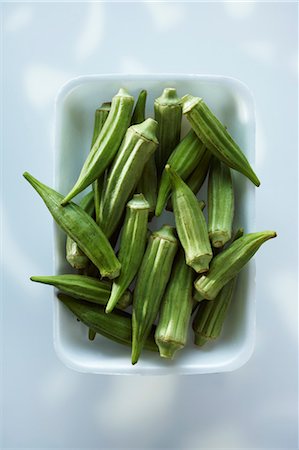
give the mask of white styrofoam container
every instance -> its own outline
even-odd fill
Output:
[[[94,111],[102,102],[110,100],[120,87],[125,87],[136,99],[140,89],[148,89],[147,115],[153,117],[153,100],[159,96],[165,87],[176,87],[179,96],[189,93],[203,98],[215,114],[227,127],[230,133],[240,146],[253,166],[255,155],[255,117],[253,99],[247,87],[241,82],[235,79],[221,76],[173,74],[132,75],[126,74],[109,74],[84,76],[73,79],[63,86],[59,92],[56,100],[54,184],[56,189],[63,194],[67,193],[75,182],[89,150],[93,128]],[[138,363],[132,367],[130,360],[130,349],[98,335],[94,341],[90,342],[87,337],[87,328],[78,322],[70,312],[55,298],[54,303],[54,345],[59,358],[70,368],[83,372],[103,374],[193,374],[213,373],[235,370],[247,362],[253,352],[255,333],[255,261],[251,261],[240,274],[232,303],[220,339],[199,349],[193,345],[191,330],[187,346],[179,352],[173,361],[164,360],[155,354],[144,350]],[[254,232],[255,187],[248,179],[233,170],[236,201],[235,229],[241,226],[248,232]],[[55,242],[54,261],[56,274],[69,273],[69,268],[65,260],[64,235],[55,225]],[[154,219],[151,225],[152,229],[157,229],[164,223],[174,224],[172,213],[165,213],[160,218]],[[186,132],[188,125],[184,118],[182,134]]]

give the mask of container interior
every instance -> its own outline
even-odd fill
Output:
[[[176,87],[179,96],[190,94],[202,97],[217,117],[222,121],[254,167],[255,147],[255,121],[252,97],[246,86],[234,79],[214,76],[184,75],[123,75],[99,76],[95,75],[74,79],[62,88],[57,97],[56,108],[55,162],[54,179],[55,189],[65,195],[74,184],[90,148],[93,129],[94,110],[103,102],[110,101],[120,87],[126,87],[136,100],[140,89],[147,89],[147,117],[153,117],[153,107],[154,99],[160,96],[165,87]],[[190,374],[209,373],[235,370],[248,360],[253,350],[255,323],[255,276],[254,261],[251,261],[240,273],[234,295],[221,336],[216,342],[207,344],[202,349],[193,345],[191,330],[187,346],[179,352],[173,361],[163,360],[159,355],[144,351],[137,365],[132,366],[130,360],[130,349],[110,341],[103,337],[97,335],[95,341],[90,342],[87,336],[88,330],[54,297],[54,341],[56,350],[59,356],[68,367],[84,372],[118,374]],[[244,227],[245,232],[254,232],[254,216],[255,186],[240,173],[232,171],[235,190],[235,212],[234,229]],[[65,259],[65,236],[55,225],[54,274],[70,273],[70,268]],[[164,223],[174,224],[173,215],[165,211],[160,218],[154,218],[150,226],[152,230],[157,229]],[[182,135],[191,127],[183,118]],[[200,198],[206,199],[206,184],[200,192]],[[80,195],[73,200],[80,200]]]

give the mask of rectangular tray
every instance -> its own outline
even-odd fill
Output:
[[[55,158],[54,181],[55,189],[65,195],[74,184],[89,150],[93,128],[94,111],[103,101],[110,101],[120,87],[125,87],[136,99],[140,89],[147,89],[148,93],[147,106],[147,115],[153,117],[153,103],[165,87],[176,87],[179,96],[189,93],[203,98],[215,114],[227,127],[232,136],[240,146],[253,166],[255,157],[255,116],[253,100],[249,90],[243,83],[235,79],[220,76],[171,74],[132,75],[124,74],[82,76],[71,80],[60,89],[56,101],[55,132]],[[54,297],[54,346],[59,357],[68,367],[81,372],[104,374],[191,374],[212,373],[235,370],[247,362],[253,352],[255,333],[255,264],[252,260],[240,274],[232,303],[220,339],[199,349],[193,345],[191,330],[187,346],[177,353],[175,360],[171,361],[160,359],[159,355],[144,350],[138,363],[132,367],[130,360],[130,349],[98,335],[94,341],[90,342],[87,337],[87,329]],[[236,196],[235,229],[242,226],[246,232],[254,232],[255,187],[248,179],[232,170]],[[65,259],[65,236],[55,225],[54,274],[69,273],[70,269]],[[151,229],[157,229],[164,223],[174,224],[172,214],[165,212],[160,218],[156,218],[151,225]],[[188,125],[184,119],[182,132],[185,133]],[[207,194],[204,186],[203,195]]]

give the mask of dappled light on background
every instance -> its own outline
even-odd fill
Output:
[[[276,309],[279,315],[283,326],[279,332],[288,334],[291,333],[291,338],[296,340],[298,332],[297,326],[298,320],[298,309],[297,300],[294,294],[296,292],[298,283],[297,278],[298,275],[295,269],[293,271],[280,268],[278,272],[269,274],[268,279],[264,280],[269,292],[268,307]],[[297,243],[294,240],[294,245]]]
[[[297,77],[298,77],[299,69],[299,61],[298,54],[297,52],[293,52],[289,61],[289,67],[291,74]]]
[[[36,108],[41,108],[53,105],[53,100],[55,98],[58,91],[64,83],[70,79],[70,74],[61,70],[53,68],[44,64],[32,63],[24,69],[24,86],[27,97],[31,105]]]
[[[5,258],[3,261],[4,269],[7,276],[11,276],[16,284],[21,287],[23,292],[27,291],[31,293],[31,287],[28,278],[28,267],[30,267],[35,273],[39,273],[39,268],[34,262],[34,256],[29,253],[25,253],[24,248],[17,243],[16,236],[12,233],[13,229],[10,225],[7,219],[5,210],[2,206],[1,210],[3,231],[5,229],[5,248],[9,248],[9,252],[5,252]],[[18,267],[18,270],[15,268]]]
[[[268,143],[267,138],[265,134],[265,126],[264,126],[262,117],[258,111],[256,111],[256,137],[255,146],[256,150],[255,163],[256,170],[259,171],[263,167],[267,160],[268,146],[267,141]]]
[[[266,65],[271,63],[276,62],[276,49],[273,43],[265,41],[257,40],[258,41],[251,40],[242,44],[242,48],[245,53],[249,56],[257,60],[258,62]]]
[[[33,17],[33,10],[31,6],[27,4],[22,4],[24,5],[19,5],[14,8],[8,15],[5,22],[4,30],[7,32],[15,32],[22,31],[32,23]]]
[[[70,378],[69,373],[70,372],[63,367],[60,367],[55,370],[48,372],[44,378],[40,379],[37,384],[37,388],[39,391],[39,395],[48,407],[53,407],[58,408],[64,404],[70,399],[74,397],[78,388],[79,381],[77,377]]]
[[[296,95],[298,70],[298,46],[295,40],[298,32],[297,4],[289,2],[144,2],[7,2],[3,4],[4,65],[3,78],[4,85],[3,184],[5,191],[3,259],[3,320],[0,326],[4,333],[3,395],[1,399],[4,412],[3,448],[60,448],[79,449],[144,448],[190,450],[229,450],[279,448],[296,449],[298,328],[296,255],[297,243],[297,145]],[[238,78],[252,90],[256,111],[256,148],[254,168],[261,179],[261,187],[256,190],[256,229],[272,227],[279,233],[275,243],[256,257],[257,271],[256,307],[257,311],[257,336],[253,355],[244,367],[229,373],[193,376],[105,376],[79,373],[65,367],[53,349],[53,288],[29,281],[29,275],[53,275],[53,221],[43,203],[21,177],[25,169],[50,186],[53,186],[54,157],[53,130],[55,97],[63,84],[71,78],[87,74],[116,72],[148,73],[157,72],[213,74]],[[83,115],[78,115],[74,132],[80,142]],[[245,109],[239,114],[245,125],[247,118]],[[82,146],[82,159],[89,148]],[[99,339],[89,346],[101,345]],[[199,351],[209,353],[210,346]]]
[[[110,35],[111,30],[106,30],[104,16],[104,4],[95,2],[91,2],[86,4],[86,14],[82,19],[81,26],[78,31],[75,43],[75,56],[76,60],[81,61],[91,56],[97,49],[100,43],[104,40],[105,32],[107,33],[106,38]]]
[[[210,420],[208,424],[206,420],[204,428],[201,419],[201,429],[199,433],[195,426],[195,431],[190,432],[181,444],[181,449],[202,449],[207,450],[209,449],[214,450],[239,449],[243,448],[244,441],[245,442],[249,443],[245,433],[242,433],[240,429],[224,417],[223,417],[221,422],[215,418],[217,420]],[[228,409],[229,405],[227,405]]]
[[[162,32],[166,32],[175,30],[179,31],[179,26],[184,20],[185,15],[184,12],[186,7],[181,3],[171,3],[163,2],[165,3],[151,2],[147,2],[143,4],[148,10],[153,21],[155,27],[158,31]]]
[[[254,1],[249,2],[239,1],[230,1],[228,2],[223,2],[222,4],[224,7],[228,15],[232,18],[237,19],[235,20],[243,19],[247,19],[253,13],[256,6]]]
[[[116,423],[119,434],[126,436],[126,432],[130,434],[133,423],[137,440],[143,437],[138,432],[138,423],[142,424],[146,423],[149,430],[151,425],[157,427],[156,423],[160,423],[162,428],[165,415],[170,413],[175,404],[177,396],[180,378],[174,376],[156,377],[114,377],[110,380],[109,395],[103,399],[99,397],[94,411],[97,422],[105,423],[105,430],[108,434],[114,431]],[[154,433],[159,433],[160,430],[156,428]],[[140,433],[142,434],[143,426],[140,426]]]
[[[122,56],[121,58],[120,67],[120,71],[126,73],[149,73],[150,71],[148,67],[147,67],[141,62],[138,59],[131,56]]]

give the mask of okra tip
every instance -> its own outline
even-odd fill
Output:
[[[183,346],[183,345],[177,342],[171,341],[163,341],[163,339],[157,339],[156,342],[159,349],[160,356],[163,358],[168,359],[173,359],[177,351],[184,347]]]
[[[134,365],[138,362],[141,352],[142,348],[140,344],[139,346],[138,343],[133,341],[132,345],[132,349],[131,360],[132,365]]]
[[[256,187],[259,187],[261,183],[260,182],[259,178],[257,176],[254,172],[253,170],[248,174],[248,178],[253,182]]]
[[[88,334],[88,338],[91,342],[92,341],[95,339],[96,335],[96,333],[93,329],[89,328]]]
[[[209,237],[211,241],[213,247],[218,248],[222,248],[226,242],[227,242],[230,240],[231,236],[227,231],[222,231],[218,230],[220,231],[214,231],[213,233],[209,233]]]
[[[36,184],[39,181],[33,177],[30,173],[26,171],[26,172],[23,173],[23,177],[32,185]]]
[[[165,171],[169,174],[172,185],[176,183],[181,181],[181,179],[175,170],[168,164],[166,164],[165,167]]]
[[[194,336],[194,344],[197,346],[201,347],[208,342],[209,338],[208,340],[205,336],[200,335],[202,334],[195,333]]]
[[[198,274],[202,274],[208,271],[209,269],[209,264],[211,260],[211,255],[209,254],[205,254],[207,255],[202,255],[194,260],[186,261],[188,265],[190,265]]]

